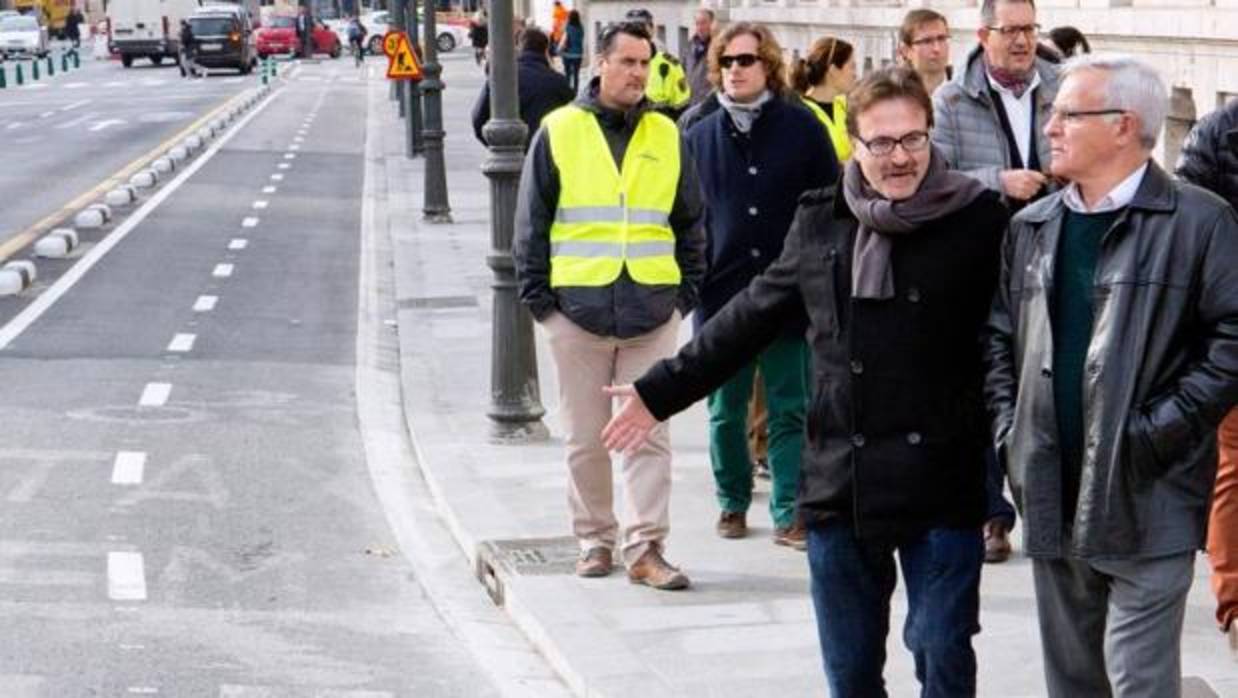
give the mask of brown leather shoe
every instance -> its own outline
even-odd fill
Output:
[[[807,531],[800,523],[796,523],[789,526],[775,529],[773,540],[774,544],[793,548],[795,550],[803,552],[807,550]]]
[[[634,584],[642,584],[660,590],[680,590],[688,588],[690,581],[684,574],[665,560],[656,546],[650,546],[647,550],[628,570],[629,581]]]
[[[588,578],[605,577],[611,573],[613,565],[611,549],[599,546],[590,549],[581,555],[575,566],[576,576]]]
[[[1012,547],[1008,537],[1008,532],[1004,522],[995,519],[988,522],[984,525],[984,562],[989,563],[1001,563],[1008,560],[1012,552]]]
[[[743,538],[747,535],[746,512],[729,512],[723,511],[716,525],[717,534],[724,538],[733,539]]]

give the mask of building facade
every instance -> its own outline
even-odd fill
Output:
[[[1172,92],[1172,109],[1157,159],[1172,163],[1183,138],[1195,119],[1238,95],[1238,0],[1037,0],[1038,20],[1044,29],[1065,25],[1075,26],[1087,36],[1094,52],[1125,52],[1143,58],[1160,70]],[[813,40],[822,35],[835,35],[855,45],[859,74],[896,61],[897,30],[906,11],[928,6],[946,16],[951,27],[953,64],[959,65],[976,43],[976,31],[980,25],[979,2],[972,0],[709,0],[703,2],[658,0],[641,4],[655,15],[659,44],[676,55],[689,38],[696,7],[704,6],[715,10],[720,24],[738,21],[755,21],[771,26],[789,59],[807,50]],[[575,5],[594,34],[638,3],[604,0],[583,0]]]

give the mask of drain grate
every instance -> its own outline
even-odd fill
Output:
[[[475,296],[440,296],[436,297],[418,297],[402,299],[398,303],[399,309],[437,309],[470,308],[478,307],[478,302]]]
[[[478,544],[475,574],[497,606],[504,605],[504,578],[512,576],[536,576],[570,574],[574,569],[574,565],[579,553],[578,543],[572,536],[484,541]]]

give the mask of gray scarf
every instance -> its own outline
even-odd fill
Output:
[[[769,90],[764,90],[753,102],[745,103],[736,103],[720,90],[716,93],[720,106],[726,110],[737,129],[742,133],[746,134],[751,131],[752,125],[760,115],[763,106],[773,97]]]
[[[933,146],[927,172],[917,191],[907,199],[892,201],[873,190],[864,177],[857,161],[853,159],[846,165],[843,181],[844,198],[859,222],[852,262],[852,298],[884,300],[894,297],[893,271],[891,262],[892,236],[913,233],[923,224],[942,218],[970,204],[986,189],[979,181],[955,171],[948,170],[944,156]]]

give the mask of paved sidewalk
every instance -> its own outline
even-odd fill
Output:
[[[401,367],[406,418],[424,474],[462,550],[475,563],[481,547],[500,552],[498,571],[504,607],[579,696],[726,696],[825,696],[826,691],[819,659],[804,555],[771,544],[766,492],[759,493],[748,516],[754,531],[746,540],[725,541],[713,534],[717,512],[708,460],[705,414],[699,406],[673,419],[674,487],[668,557],[692,578],[693,590],[670,594],[630,585],[621,571],[606,579],[582,580],[569,574],[575,547],[568,537],[565,480],[553,368],[539,332],[540,385],[552,439],[540,445],[496,446],[487,441],[490,355],[491,274],[484,260],[489,251],[489,183],[479,170],[487,152],[473,137],[468,114],[484,76],[467,55],[445,56],[446,158],[454,224],[433,226],[421,222],[422,161],[404,159],[401,127],[392,102],[382,118],[388,211],[395,251]],[[1044,695],[1029,564],[1018,556],[1008,564],[984,568],[982,632],[976,639],[980,670],[980,695],[1008,698]],[[1213,606],[1202,557],[1188,610],[1184,664],[1190,695],[1238,698],[1238,671],[1212,621]],[[918,694],[911,661],[900,641],[905,606],[900,589],[895,596],[886,680],[892,697]],[[373,80],[371,90],[386,90],[381,82]]]

